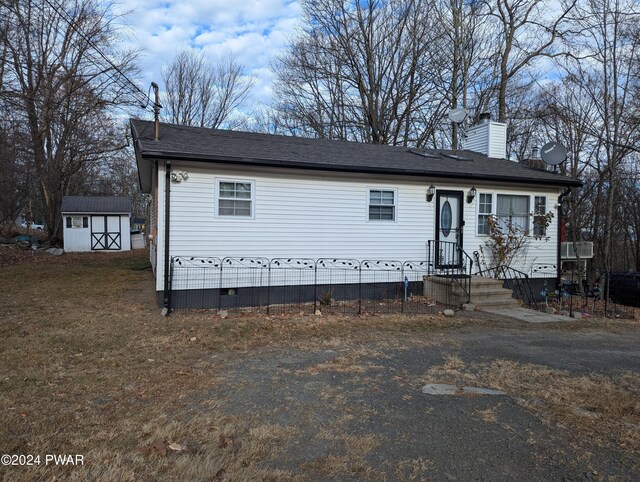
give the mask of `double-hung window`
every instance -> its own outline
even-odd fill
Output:
[[[369,208],[368,219],[371,221],[395,221],[396,217],[395,208],[396,210],[396,194],[395,190],[389,190],[371,189],[369,192]]]
[[[218,180],[218,193],[217,206],[218,216],[239,217],[243,217],[248,218],[253,216],[253,202],[254,186],[252,181],[242,181]]]
[[[542,237],[546,236],[546,228],[544,216],[546,212],[546,196],[534,196],[534,216],[533,235],[537,237]]]
[[[490,233],[488,221],[489,216],[491,216],[492,212],[492,194],[488,193],[480,193],[478,201],[478,235],[489,235]]]
[[[517,195],[509,195],[497,194],[496,215],[499,226],[505,230],[509,228],[521,230],[526,232],[529,228],[529,196]]]

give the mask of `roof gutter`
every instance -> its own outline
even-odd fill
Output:
[[[510,176],[482,175],[475,175],[471,174],[459,175],[448,173],[427,172],[393,168],[364,168],[331,164],[324,164],[296,162],[285,162],[276,160],[234,157],[217,158],[209,156],[191,154],[187,156],[176,153],[169,153],[148,151],[142,154],[143,158],[151,160],[172,160],[192,162],[213,162],[238,166],[252,166],[286,168],[340,172],[379,174],[409,176],[420,176],[434,178],[440,178],[508,182],[531,185],[561,186],[569,188],[573,186],[582,186],[582,182],[575,179],[561,177],[557,180],[531,179]]]

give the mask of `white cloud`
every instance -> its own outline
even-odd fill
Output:
[[[283,52],[288,38],[292,37],[298,24],[299,6],[297,0],[192,0],[188,3],[171,0],[158,2],[149,0],[132,0],[118,6],[121,13],[128,11],[123,20],[131,34],[121,40],[123,46],[140,50],[142,54],[140,61],[141,73],[140,83],[147,87],[152,80],[161,85],[161,67],[171,60],[177,51],[186,47],[201,49],[214,60],[230,53],[245,66],[245,75],[256,78],[256,83],[251,101],[255,104],[270,102],[272,74],[269,69],[271,62]]]

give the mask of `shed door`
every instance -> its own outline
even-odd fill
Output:
[[[95,215],[91,217],[91,250],[121,250],[121,217],[117,215]]]
[[[436,264],[438,268],[451,268],[459,266],[462,260],[461,259],[459,250],[462,249],[463,241],[463,191],[447,191],[439,190],[436,195],[436,238],[437,260]]]

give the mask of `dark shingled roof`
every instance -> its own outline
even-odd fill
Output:
[[[151,175],[150,162],[165,159],[225,163],[239,165],[281,167],[333,171],[402,175],[428,177],[511,182],[526,184],[561,186],[581,186],[579,180],[545,171],[531,168],[517,162],[493,158],[468,150],[453,150],[409,149],[405,147],[367,144],[334,140],[304,138],[255,133],[188,127],[159,123],[159,141],[154,141],[154,122],[131,119],[131,125],[142,191],[149,192]]]
[[[62,213],[131,213],[132,202],[130,198],[126,197],[98,196],[63,196]]]

